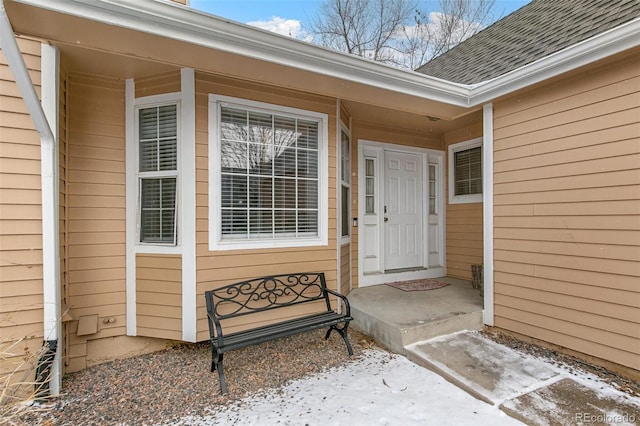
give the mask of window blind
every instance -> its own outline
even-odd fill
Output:
[[[465,150],[454,152],[454,165],[455,171],[454,175],[455,181],[455,195],[465,195],[482,193],[482,160],[481,156],[482,150],[481,146]]]
[[[139,214],[140,222],[139,241],[145,243],[176,244],[177,188],[177,139],[178,133],[176,104],[156,107],[139,109],[138,122],[138,130],[139,156],[138,173],[140,182],[139,191]]]
[[[221,204],[221,230],[223,239],[269,239],[314,236],[318,236],[318,225],[319,139],[318,122],[261,111],[252,111],[222,105],[220,119]]]

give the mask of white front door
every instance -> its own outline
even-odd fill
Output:
[[[385,177],[384,196],[385,202],[383,210],[384,218],[384,261],[386,271],[399,269],[420,268],[424,265],[423,252],[425,244],[423,237],[423,194],[422,155],[390,151],[385,151],[384,155],[385,167],[384,173]]]
[[[423,278],[434,278],[445,275],[444,242],[444,206],[443,202],[444,184],[443,174],[444,152],[434,150],[399,146],[385,143],[361,140],[358,144],[359,159],[358,232],[359,286],[374,285],[392,281]]]

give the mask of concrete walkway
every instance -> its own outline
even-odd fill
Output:
[[[404,291],[385,285],[379,285],[352,290],[348,295],[354,320],[353,327],[372,337],[385,347],[399,354],[405,354],[404,346],[462,330],[480,330],[483,325],[482,318],[483,300],[478,291],[473,289],[470,282],[449,277],[443,277],[436,280],[450,284],[445,287],[430,291]]]
[[[619,391],[595,377],[587,374],[574,374],[528,355],[519,353],[492,341],[475,332],[467,331],[444,336],[405,346],[406,356],[413,361],[434,371],[479,399],[496,406],[511,416],[529,425],[557,425],[596,424],[635,425],[640,424],[640,399]]]

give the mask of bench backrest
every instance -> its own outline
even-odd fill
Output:
[[[331,310],[329,297],[325,290],[326,284],[324,273],[295,273],[262,277],[228,285],[205,292],[208,313],[221,320],[289,306],[325,300],[327,310]]]

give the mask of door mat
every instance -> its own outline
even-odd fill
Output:
[[[446,283],[432,279],[418,279],[416,280],[400,281],[388,283],[385,284],[404,291],[413,291],[432,290],[444,287],[450,284]]]

